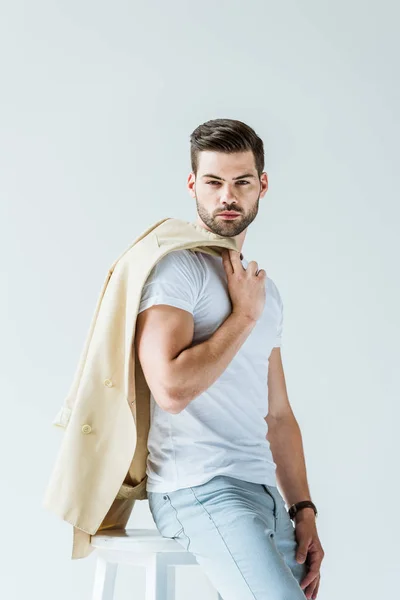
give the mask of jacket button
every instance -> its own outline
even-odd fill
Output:
[[[104,385],[108,387],[112,387],[113,385],[113,383],[111,379],[105,379],[104,381]]]
[[[91,426],[87,424],[83,425],[81,429],[82,431],[82,433],[87,434],[91,432],[92,430]]]

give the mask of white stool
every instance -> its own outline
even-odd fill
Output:
[[[114,590],[118,564],[127,564],[146,567],[146,585],[145,600],[175,600],[175,566],[198,564],[194,555],[187,551],[175,540],[163,537],[156,529],[129,529],[127,530],[109,530],[92,536],[91,543],[97,555],[97,560],[92,600],[114,600]],[[217,600],[222,600],[221,596],[216,593]]]

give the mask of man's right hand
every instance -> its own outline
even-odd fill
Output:
[[[232,304],[232,312],[237,313],[252,320],[257,321],[261,315],[264,309],[266,294],[265,282],[266,276],[266,271],[262,269],[258,270],[258,263],[252,260],[248,264],[247,269],[243,267],[240,258],[240,253],[234,250],[224,249],[221,254],[224,268],[227,275],[228,288]]]

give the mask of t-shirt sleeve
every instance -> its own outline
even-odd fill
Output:
[[[283,304],[282,299],[277,287],[275,285],[276,298],[278,309],[276,324],[276,330],[274,347],[282,347],[283,318]]]
[[[139,305],[138,314],[153,305],[164,304],[180,308],[194,314],[194,309],[202,289],[203,283],[203,274],[196,261],[189,251],[181,250],[170,252],[166,255],[154,266],[145,283],[142,290],[141,300]]]

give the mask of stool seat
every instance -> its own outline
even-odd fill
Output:
[[[181,552],[186,554],[187,552],[176,540],[164,537],[156,529],[128,529],[126,530],[114,530],[104,531],[91,537],[91,545],[97,549],[101,549],[110,551],[137,552],[143,553],[146,552]]]
[[[162,536],[156,529],[135,529],[115,530],[101,531],[103,532],[91,536],[91,545],[95,548],[96,558],[96,568],[92,600],[114,600],[114,591],[118,564],[127,564],[144,567],[146,574],[146,588],[144,600],[175,600],[175,567],[185,565],[198,565],[196,558],[180,544],[176,540]],[[221,596],[216,593],[216,598],[222,600]]]

